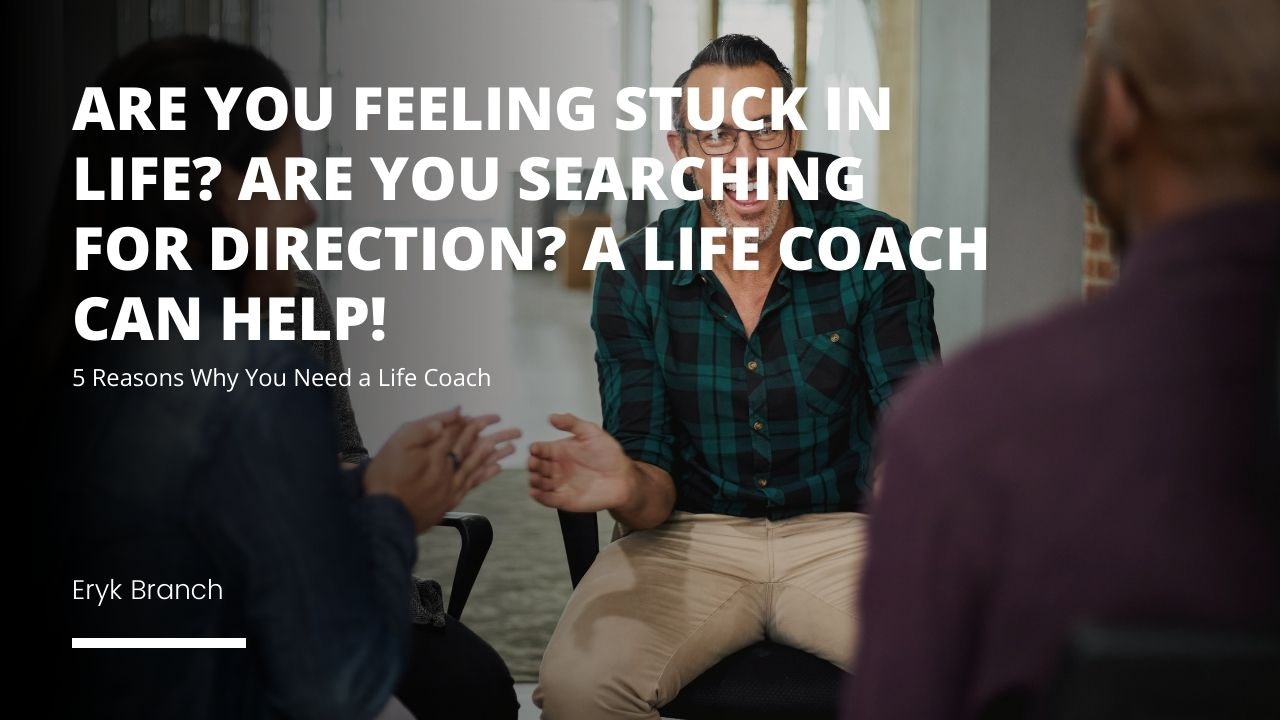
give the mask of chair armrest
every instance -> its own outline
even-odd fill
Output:
[[[597,518],[596,513],[573,513],[557,510],[572,583],[575,588],[590,567],[599,551],[599,542]]]
[[[447,613],[456,619],[460,619],[483,562],[492,543],[493,535],[492,525],[486,516],[477,513],[451,512],[446,514],[438,525],[456,528],[462,540],[453,581],[449,596]]]

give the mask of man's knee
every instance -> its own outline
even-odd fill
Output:
[[[549,647],[543,659],[539,675],[539,682],[534,694],[535,703],[543,710],[543,718],[547,720],[575,720],[579,718],[641,718],[656,717],[653,707],[652,690],[647,692],[638,687],[634,670],[625,661],[628,653],[626,648],[614,648],[609,658],[594,658],[568,649],[564,652],[555,652]]]

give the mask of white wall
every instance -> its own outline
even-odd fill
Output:
[[[1085,3],[1060,0],[920,0],[920,81],[917,186],[917,225],[988,227],[988,270],[931,273],[938,295],[936,316],[945,356],[985,334],[1041,313],[1050,307],[1079,298],[1081,264],[1082,198],[1071,164],[1071,131],[1085,28]]]
[[[618,4],[588,0],[475,0],[453,3],[422,3],[411,0],[395,0],[344,11],[330,53],[341,74],[341,86],[349,99],[358,85],[468,87],[469,103],[483,109],[486,87],[550,87],[553,95],[572,85],[595,89],[596,130],[585,132],[355,132],[349,118],[337,128],[342,153],[360,158],[375,155],[439,156],[447,158],[494,156],[501,158],[504,186],[495,200],[478,204],[459,196],[432,204],[410,196],[393,202],[382,202],[375,194],[351,201],[343,212],[345,225],[432,225],[444,230],[461,224],[483,228],[510,224],[510,174],[528,156],[614,156],[619,149],[610,109],[620,82],[617,44]],[[492,389],[365,390],[352,393],[367,443],[374,448],[403,420],[462,402],[467,410],[499,413],[510,419],[524,417],[532,388],[519,370],[530,349],[513,330],[513,308],[522,300],[514,291],[512,271],[491,271],[487,267],[474,271],[344,273],[339,285],[345,294],[387,296],[387,339],[379,343],[357,339],[345,345],[347,363],[359,367],[483,367],[494,377]],[[371,171],[356,179],[357,187],[379,188]]]
[[[989,209],[989,262],[985,294],[986,328],[993,329],[1015,323],[1080,296],[1082,260],[1083,195],[1077,183],[1070,155],[1076,91],[1080,76],[1086,27],[1086,3],[1072,0],[991,0],[990,143],[988,149]]]
[[[919,74],[917,118],[916,226],[961,227],[967,232],[988,222],[987,161],[989,0],[921,0],[919,10]],[[936,290],[935,317],[944,358],[978,337],[984,329],[984,297],[987,273],[973,270],[950,271],[945,269],[929,273]]]

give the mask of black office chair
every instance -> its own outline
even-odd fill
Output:
[[[1062,666],[1045,700],[1044,720],[1260,720],[1264,718],[1280,718],[1280,635],[1274,631],[1249,633],[1216,631],[1152,629],[1086,625],[1076,632],[1064,654]]]
[[[445,617],[443,626],[434,622],[415,621],[410,627],[408,661],[394,694],[414,717],[455,716],[442,708],[438,691],[430,682],[417,683],[416,679],[431,676],[439,677],[441,658],[456,665],[461,659],[455,660],[452,652],[445,653],[442,649],[450,647],[448,636],[440,633],[456,633],[460,623],[452,623]],[[436,525],[455,528],[461,536],[461,544],[446,609],[446,614],[459,621],[493,538],[492,525],[486,517],[477,513],[450,512]],[[501,668],[502,675],[507,675],[502,662],[492,650],[487,650],[494,662],[488,663],[484,654],[473,654],[467,659],[486,659],[486,664],[481,676],[489,678]],[[436,593],[433,581],[429,591],[424,588],[428,581],[420,581],[416,590],[424,606],[430,607]],[[505,688],[494,685],[494,692],[512,692],[508,675]],[[475,676],[477,667],[463,668]]]
[[[453,580],[449,594],[446,612],[455,619],[460,620],[467,601],[492,543],[493,535],[492,524],[485,516],[477,513],[451,512],[445,515],[438,525],[456,528],[460,535],[461,543]]]
[[[662,717],[686,720],[828,720],[837,714],[840,685],[847,676],[831,663],[799,650],[765,640],[732,654],[688,684],[673,701],[661,709]],[[599,552],[597,517],[594,513],[571,513],[559,511],[559,518],[572,582],[575,588]]]

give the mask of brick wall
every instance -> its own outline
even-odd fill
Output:
[[[1092,199],[1086,198],[1084,206],[1084,220],[1082,292],[1086,299],[1102,293],[1114,282],[1117,272],[1116,263],[1111,251],[1110,232],[1101,221],[1095,204]],[[1088,4],[1087,23],[1090,36],[1106,0],[1086,0]]]

